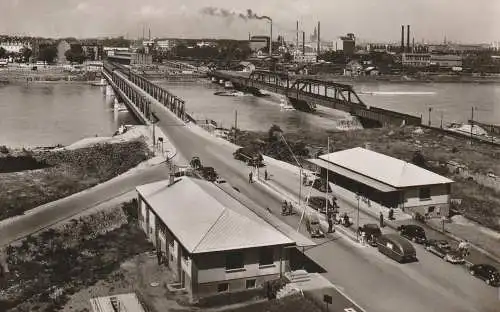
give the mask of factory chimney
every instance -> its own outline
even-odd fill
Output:
[[[299,46],[299,21],[297,21],[296,24],[296,49],[298,52]]]
[[[412,43],[412,53],[416,52],[415,51],[415,39],[413,36]]]
[[[270,22],[270,33],[269,50],[269,56],[272,57],[272,47],[273,31],[273,23],[271,19]]]
[[[251,34],[249,31],[248,36],[248,40],[251,41]]]
[[[305,31],[303,31],[302,34],[303,35],[302,42],[302,52],[304,56],[305,54]]]
[[[321,39],[320,34],[320,23],[318,20],[317,33],[317,54],[319,58],[320,52],[320,37]]]
[[[402,25],[401,28],[401,51],[403,54],[404,50],[404,25]]]
[[[407,52],[410,52],[410,25],[407,25],[407,39],[406,37],[407,43]]]
[[[148,31],[149,29],[149,39],[147,40],[151,41],[151,30],[149,27]]]

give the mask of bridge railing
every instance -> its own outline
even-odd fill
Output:
[[[152,97],[174,113],[180,118],[184,120],[188,119],[185,109],[185,101],[142,76],[121,65],[110,63],[105,63],[103,68],[117,86],[140,110],[147,118],[151,119],[151,114],[150,103],[143,95],[129,84],[132,83]],[[128,79],[128,83],[124,78]]]

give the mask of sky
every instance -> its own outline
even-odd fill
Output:
[[[354,33],[358,39],[365,41],[385,42],[389,41],[398,42],[400,38],[401,25],[411,25],[412,35],[416,42],[442,42],[445,37],[449,40],[465,43],[489,43],[493,41],[500,41],[500,0],[294,0],[254,0],[250,1],[230,0],[0,0],[0,34],[30,35],[48,37],[75,37],[79,38],[123,36],[134,39],[142,35],[144,27],[147,37],[149,28],[153,37],[200,38],[222,38],[247,39],[249,32],[253,35],[264,35],[269,33],[269,21],[263,20],[238,18],[238,13],[245,13],[248,8],[259,15],[267,15],[273,19],[273,34],[282,33],[287,40],[295,40],[296,21],[299,20],[301,30],[305,31],[308,39],[318,21],[321,22],[321,40],[333,40],[347,33]],[[206,7],[220,8],[237,14],[229,17],[212,16],[203,12]]]

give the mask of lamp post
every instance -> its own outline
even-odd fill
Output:
[[[359,189],[356,196],[357,200],[357,223],[356,234],[357,240],[359,243],[359,227],[360,209],[360,196]]]

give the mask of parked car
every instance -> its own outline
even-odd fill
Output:
[[[314,188],[321,192],[325,193],[326,192],[331,193],[332,191],[331,186],[330,188],[329,184],[327,188],[327,184],[326,180],[318,178],[313,181],[312,186]]]
[[[321,213],[326,214],[327,201],[326,198],[318,196],[312,196],[307,199],[307,201],[308,205],[315,210],[320,212]],[[328,209],[334,209],[334,207],[330,201],[328,201]]]
[[[402,237],[396,234],[386,234],[380,236],[377,241],[377,246],[380,253],[384,254],[390,258],[397,261],[401,263],[407,262],[418,261],[416,255],[416,251],[413,245],[409,241]]]
[[[451,246],[449,242],[445,240],[437,240],[431,239],[426,242],[425,247],[426,250],[442,258],[444,258],[449,251],[451,250]]]
[[[476,265],[472,265],[469,269],[470,274],[485,281],[488,285],[495,286],[499,286],[500,284],[500,274],[498,270],[494,266],[487,264],[474,264]]]
[[[242,147],[244,148],[240,148],[233,153],[234,158],[238,160],[246,162],[249,166],[256,166],[260,167],[264,166],[262,154],[257,151],[254,149],[247,147]]]
[[[382,235],[382,233],[378,225],[376,224],[364,224],[363,226],[358,229],[360,236],[363,231],[365,233],[368,240],[368,243],[372,246],[376,247],[378,238]]]
[[[400,234],[402,236],[412,241],[420,244],[424,244],[427,240],[425,231],[421,226],[417,225],[410,224],[408,225],[402,225],[397,228],[397,230]]]
[[[200,173],[201,176],[206,180],[211,182],[215,182],[217,180],[218,176],[218,175],[213,167],[202,167],[198,169]]]
[[[457,250],[450,250],[445,256],[443,259],[447,262],[454,264],[461,264],[465,263],[465,260],[463,255],[464,254]]]

